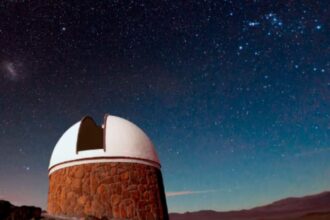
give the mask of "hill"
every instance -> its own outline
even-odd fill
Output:
[[[330,219],[330,192],[324,192],[319,194],[296,198],[293,197],[280,200],[272,203],[268,205],[262,206],[247,210],[232,211],[224,212],[218,212],[210,210],[207,210],[195,212],[189,212],[181,214],[175,213],[170,214],[170,220],[199,220],[203,219],[212,220],[281,220],[317,220]]]

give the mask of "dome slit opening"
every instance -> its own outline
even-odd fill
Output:
[[[77,155],[80,151],[90,150],[101,149],[105,149],[104,145],[103,136],[103,129],[102,127],[97,125],[93,119],[89,116],[85,116],[81,121],[81,124],[79,129],[77,141],[76,151]]]

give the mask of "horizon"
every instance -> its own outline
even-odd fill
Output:
[[[210,209],[215,210],[230,210],[255,207],[291,196],[302,196],[330,190],[330,63],[329,2],[318,0],[312,2],[258,0],[240,2],[228,0],[183,2],[166,1],[156,4],[152,1],[136,2],[92,2],[83,0],[76,4],[60,0],[55,3],[5,0],[0,5],[0,34],[0,196],[17,203],[34,205],[46,208],[48,188],[48,165],[54,146],[65,131],[84,116],[89,114],[100,125],[105,113],[128,119],[144,130],[151,139],[160,158],[169,212],[180,212]]]
[[[223,212],[242,211],[248,210],[265,206],[281,201],[289,199],[302,199],[308,197],[318,196],[323,194],[330,193],[330,190],[325,190],[327,191],[318,192],[313,194],[303,195],[291,196],[268,202],[263,204],[256,205],[252,207],[248,207],[236,209],[226,210],[208,209],[194,210],[190,210],[175,212],[170,212],[168,213],[175,214],[182,214],[194,212],[207,211]],[[13,202],[5,198],[1,197],[0,196],[0,200],[3,200],[8,201],[12,204],[16,206],[26,205],[30,205],[35,206],[34,204],[22,204]],[[47,209],[41,206],[42,210],[47,211]],[[196,193],[192,193],[188,194],[182,194],[185,195],[189,195],[194,194]],[[171,196],[166,196],[167,198]]]

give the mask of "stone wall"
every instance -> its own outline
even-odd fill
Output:
[[[48,213],[56,215],[76,216],[78,217],[90,215],[100,218],[102,217],[115,218],[138,220],[167,220],[168,216],[165,196],[163,182],[160,170],[154,167],[141,164],[131,163],[101,163],[97,164],[86,164],[64,168],[56,171],[49,176],[50,181],[48,199]]]

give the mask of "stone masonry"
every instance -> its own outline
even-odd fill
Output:
[[[85,164],[64,168],[56,171],[50,175],[49,180],[48,210],[49,214],[81,217],[90,215],[100,218],[105,217],[110,218],[140,220],[168,220],[168,216],[162,177],[159,169],[144,164],[111,162],[112,163],[103,163]]]

